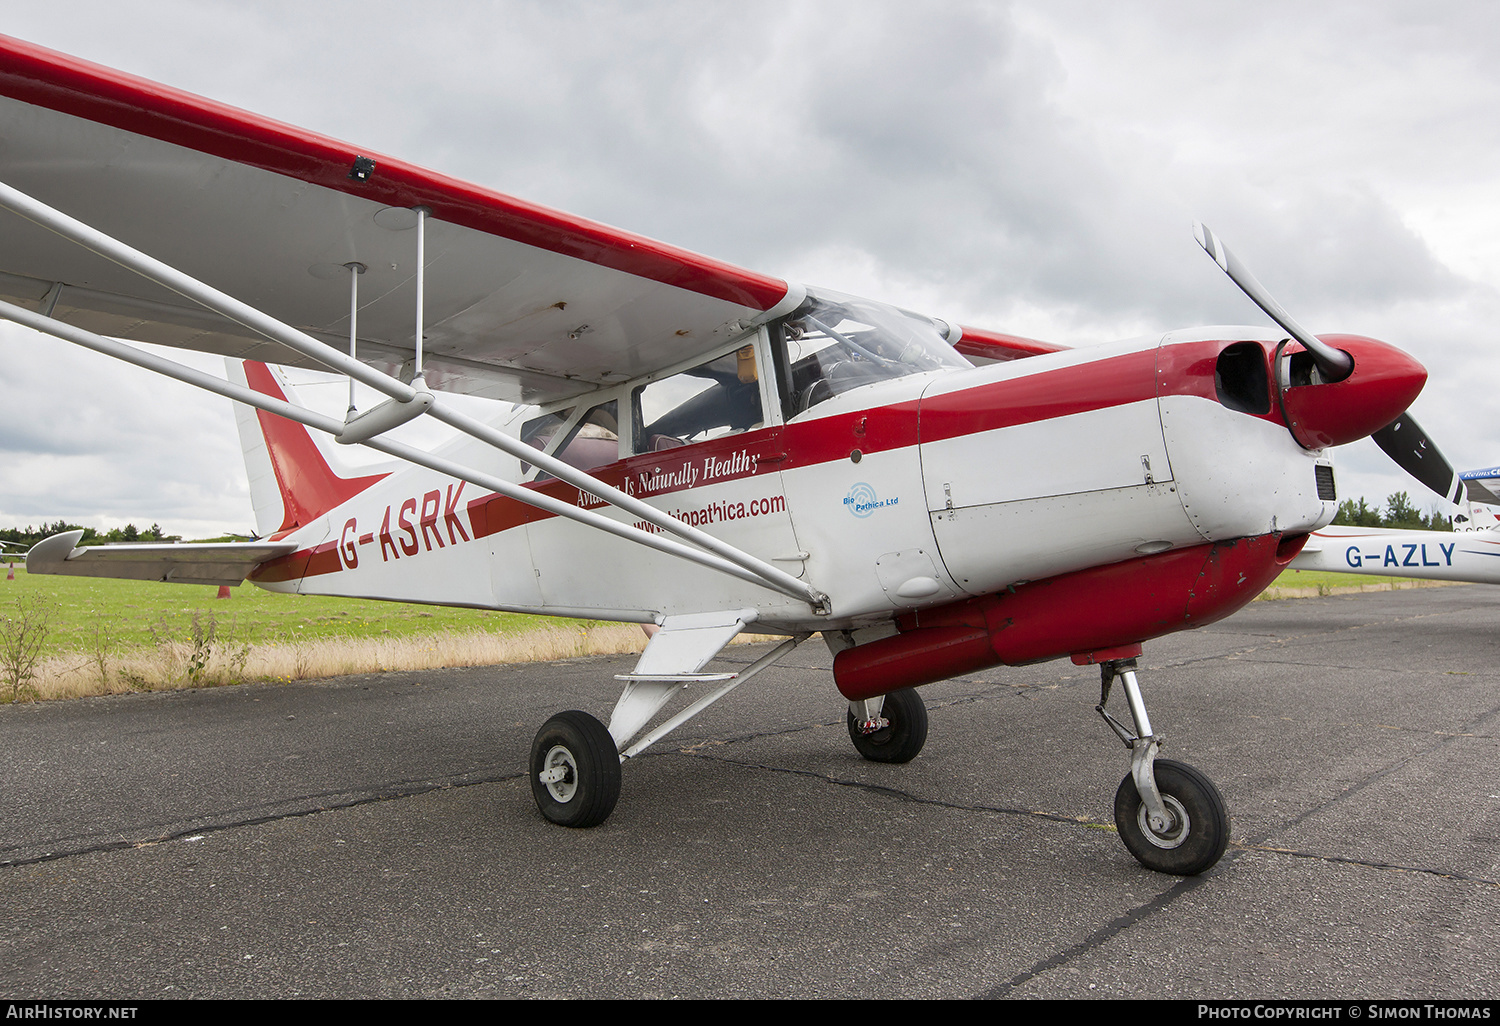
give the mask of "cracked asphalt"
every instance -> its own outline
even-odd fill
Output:
[[[534,811],[523,767],[533,733],[552,712],[577,707],[606,718],[629,659],[370,675],[299,685],[263,685],[0,708],[0,991],[13,998],[478,997],[830,997],[1494,999],[1500,979],[1500,632],[1500,589],[1471,586],[1256,604],[1224,623],[1147,644],[1140,680],[1166,756],[1196,765],[1218,783],[1234,819],[1230,851],[1211,873],[1186,880],[1141,869],[1115,836],[1110,809],[1128,754],[1097,717],[1098,671],[1061,662],[988,671],[924,688],[932,725],[926,750],[906,767],[865,763],[852,751],[822,645],[812,642],[625,766],[621,802],[606,825],[582,832],[551,827]],[[716,665],[751,662],[765,647],[736,645]]]

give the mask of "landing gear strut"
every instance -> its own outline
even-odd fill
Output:
[[[1123,778],[1116,794],[1114,807],[1116,826],[1123,843],[1135,858],[1150,870],[1177,875],[1196,875],[1214,866],[1226,850],[1231,826],[1224,800],[1211,780],[1195,768],[1176,761],[1156,759],[1162,739],[1153,732],[1136,677],[1136,661],[1132,658],[1101,663],[1101,698],[1096,710],[1132,753],[1131,772]],[[1118,677],[1127,698],[1134,732],[1105,711],[1112,683]]]
[[[549,822],[568,827],[585,828],[602,824],[614,810],[620,794],[622,762],[637,755],[742,684],[779,661],[811,636],[802,632],[736,673],[626,674],[617,677],[628,682],[606,726],[589,713],[575,710],[559,713],[546,722],[533,740],[529,762],[530,785],[537,808]],[[708,683],[721,685],[642,735],[642,730],[673,696],[688,687]],[[926,731],[925,711],[917,698],[924,738]]]

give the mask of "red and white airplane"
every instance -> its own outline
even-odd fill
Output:
[[[1132,754],[1114,803],[1121,838],[1153,870],[1192,875],[1213,866],[1229,841],[1229,816],[1215,785],[1196,769],[1156,757],[1158,745],[1134,670],[1143,641],[1224,618],[1258,594],[1336,512],[1331,448],[1388,426],[1421,391],[1426,371],[1406,354],[1368,337],[1308,335],[1289,318],[1205,227],[1199,243],[1281,327],[1197,327],[1075,350],[999,334],[755,273],[467,184],[402,162],[19,41],[0,37],[0,316],[236,399],[262,540],[240,544],[76,548],[76,534],[48,538],[28,553],[30,571],[261,585],[272,589],[523,611],[656,625],[606,724],[575,710],[544,723],[531,750],[532,789],[543,816],[566,826],[594,826],[611,814],[627,760],[818,633],[830,648],[854,746],[872,761],[908,762],[924,745],[928,720],[916,686],[991,666],[1065,658],[1102,667],[1101,716]],[[336,371],[383,394],[384,402],[337,419],[296,404],[270,363]],[[736,675],[702,671],[733,637],[747,631],[788,639]],[[228,382],[122,344],[122,337],[232,356]],[[386,435],[421,415],[456,428],[458,439],[428,453]],[[390,464],[348,472],[306,429],[389,455]],[[460,412],[447,392],[502,399],[489,419]],[[1127,695],[1125,723],[1105,710],[1114,681]],[[686,707],[647,729],[671,699],[686,690]]]

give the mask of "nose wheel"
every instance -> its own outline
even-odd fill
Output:
[[[1115,795],[1114,814],[1119,836],[1132,855],[1147,868],[1164,873],[1187,876],[1199,874],[1216,864],[1226,849],[1231,826],[1224,800],[1210,779],[1192,766],[1171,760],[1157,759],[1154,763],[1155,783],[1167,815],[1165,823],[1154,825],[1131,774],[1124,777]]]
[[[1114,802],[1115,824],[1123,844],[1142,865],[1157,872],[1187,876],[1200,874],[1215,865],[1226,851],[1231,824],[1224,799],[1212,781],[1198,769],[1183,763],[1155,757],[1162,739],[1152,731],[1136,676],[1134,658],[1101,663],[1101,700],[1096,710],[1132,752],[1131,771],[1120,783]],[[1134,731],[1111,716],[1105,709],[1113,679],[1119,679],[1126,694]]]

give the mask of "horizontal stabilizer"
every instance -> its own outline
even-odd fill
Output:
[[[225,543],[131,544],[75,547],[84,532],[75,530],[52,536],[36,544],[26,554],[28,573],[162,581],[177,583],[236,586],[261,563],[296,550],[297,544],[289,542],[259,541]]]

